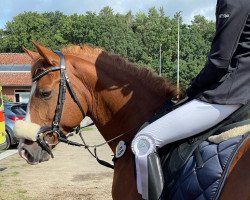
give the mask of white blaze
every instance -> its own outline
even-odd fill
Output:
[[[31,122],[30,115],[30,107],[31,99],[33,95],[34,94],[36,89],[36,84],[37,86],[36,82],[33,82],[31,89],[30,97],[29,102],[27,106],[27,112],[25,117],[25,121],[27,122]]]
[[[14,131],[17,138],[21,139],[25,139],[33,141],[36,141],[37,137],[37,134],[40,129],[40,125],[34,123],[28,122],[22,120],[18,120],[15,124],[14,127]]]
[[[24,121],[20,120],[17,121],[14,126],[14,132],[17,138],[22,139],[27,139],[32,141],[36,141],[37,134],[40,128],[40,125],[36,124],[31,122],[30,113],[30,107],[31,99],[34,93],[35,93],[36,87],[36,83],[35,81],[32,85],[30,97],[29,102],[27,106],[27,112]]]

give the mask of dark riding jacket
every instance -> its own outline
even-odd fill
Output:
[[[216,17],[216,32],[212,43],[210,52],[205,66],[197,76],[191,81],[191,85],[187,90],[187,96],[211,103],[226,104],[245,104],[249,102],[250,98],[250,4],[249,0],[217,0]]]

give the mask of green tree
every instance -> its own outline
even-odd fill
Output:
[[[177,14],[172,18],[165,15],[163,8],[157,9],[153,7],[148,10],[149,13],[139,12],[134,15],[130,11],[125,14],[116,13],[109,7],[104,7],[98,14],[91,12],[87,12],[83,15],[74,14],[72,15],[66,15],[58,11],[54,12],[39,13],[35,12],[25,12],[14,17],[12,21],[6,23],[5,29],[0,29],[0,52],[22,52],[22,46],[32,49],[33,47],[31,41],[33,40],[38,42],[53,49],[57,49],[72,44],[81,44],[85,43],[104,48],[110,52],[118,54],[129,59],[129,60],[140,64],[149,66],[157,72],[159,72],[159,47],[162,46],[162,74],[175,82],[176,78],[177,54]],[[180,28],[180,83],[185,88],[193,77],[196,76],[204,65],[208,54],[215,30],[215,24],[202,16],[195,16],[190,25],[182,24]]]
[[[180,50],[181,54],[181,68],[180,75],[181,79],[180,81],[182,86],[187,86],[192,78],[196,76],[204,66],[208,55],[215,30],[214,22],[206,20],[203,16],[195,16],[193,21],[192,21],[191,25],[183,25],[182,30],[180,46],[181,46]]]
[[[25,46],[31,48],[32,46],[31,41],[36,39],[40,37],[44,37],[43,32],[44,34],[45,27],[47,27],[49,23],[47,19],[43,17],[39,14],[35,12],[25,12],[25,13],[15,16],[11,22],[7,22],[6,27],[4,31],[3,36],[1,39],[2,47],[5,51],[6,52],[21,52],[22,50],[22,46]]]
[[[48,45],[50,48],[55,49],[59,49],[64,46],[68,44],[70,42],[64,36],[62,32],[62,27],[66,21],[68,17],[61,12],[57,11],[53,12],[47,12],[42,14],[42,18],[43,17],[48,20],[47,30],[46,30],[44,34],[45,34],[44,37],[40,38],[37,38],[37,40],[44,44]]]

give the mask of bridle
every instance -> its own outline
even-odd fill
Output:
[[[60,124],[62,113],[63,107],[65,100],[66,92],[67,88],[72,98],[79,108],[82,114],[83,118],[87,115],[86,114],[77,97],[74,91],[70,81],[67,74],[64,56],[60,51],[54,51],[60,58],[60,66],[53,66],[46,70],[45,70],[38,74],[35,74],[32,78],[33,83],[49,73],[60,70],[60,81],[58,98],[56,107],[55,111],[55,115],[53,120],[51,126],[42,126],[37,134],[37,141],[40,146],[50,154],[52,158],[54,157],[52,151],[52,147],[57,145],[58,142],[63,142],[72,145],[76,146],[83,147],[88,150],[89,153],[96,159],[98,163],[107,167],[114,169],[113,165],[103,160],[100,160],[97,155],[96,148],[102,146],[115,140],[133,131],[137,130],[142,126],[140,125],[125,132],[109,140],[98,145],[91,146],[86,144],[80,130],[81,129],[80,125],[76,127],[75,132],[79,134],[81,139],[83,143],[81,144],[77,142],[71,141],[64,135],[61,129]],[[91,152],[90,147],[94,148],[94,152]],[[86,127],[94,124],[92,123],[84,127]],[[56,143],[52,141],[57,141]]]
[[[54,51],[60,58],[60,66],[54,66],[37,74],[32,77],[32,82],[34,83],[35,82],[44,76],[51,72],[60,70],[60,81],[58,98],[56,107],[55,112],[54,118],[52,122],[51,126],[42,126],[37,134],[37,141],[42,147],[44,149],[50,154],[52,158],[54,157],[50,147],[51,146],[48,141],[45,140],[45,136],[49,137],[50,140],[56,140],[70,144],[78,146],[82,146],[80,144],[70,141],[67,138],[63,133],[61,129],[60,124],[62,113],[63,107],[65,100],[66,92],[67,88],[72,98],[79,108],[82,114],[83,118],[87,115],[86,114],[77,97],[74,91],[70,81],[67,74],[66,69],[64,55],[59,51]],[[77,128],[79,130],[80,128],[80,124]]]

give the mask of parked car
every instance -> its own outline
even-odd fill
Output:
[[[26,112],[27,112],[27,105],[29,104],[25,103],[21,103],[20,105],[22,109]]]
[[[15,137],[13,129],[14,125],[14,123],[18,120],[23,120],[26,114],[26,111],[24,111],[21,104],[19,103],[4,103],[5,121],[6,130],[7,136],[6,134],[7,148],[8,148],[13,145],[14,146],[18,144],[18,139]]]

